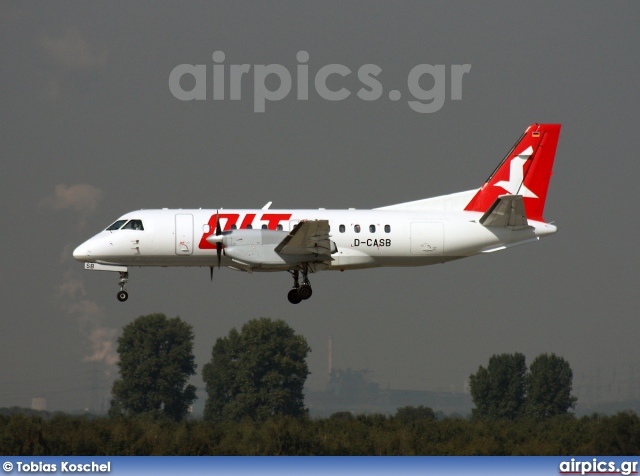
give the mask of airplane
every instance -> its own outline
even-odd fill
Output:
[[[270,209],[271,201],[260,209],[172,209],[138,210],[123,215],[105,229],[76,248],[72,256],[90,270],[118,272],[120,289],[116,296],[121,303],[128,299],[126,288],[129,267],[153,266],[157,267],[180,266],[209,267],[212,280],[214,267],[224,267],[249,273],[287,271],[293,278],[293,287],[288,293],[288,300],[295,305],[310,298],[313,293],[308,275],[323,270],[349,270],[382,267],[402,267],[431,265],[535,242],[557,232],[557,227],[542,218],[560,131],[561,124],[534,124],[529,126],[482,186],[477,189],[366,210],[349,209],[339,210]]]

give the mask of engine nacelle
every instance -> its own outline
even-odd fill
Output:
[[[275,247],[286,237],[288,233],[284,231],[270,230],[262,230],[242,229],[223,233],[222,243],[224,248],[224,252],[227,257],[257,267],[280,267],[289,264],[279,254],[274,251]]]
[[[274,250],[287,236],[289,232],[276,230],[266,230],[243,229],[227,231],[218,236],[212,235],[207,238],[208,242],[222,244],[225,256],[246,265],[262,268],[286,268],[301,262],[314,262],[318,259],[312,254],[293,254],[279,253]],[[337,250],[335,243],[331,241],[331,251]]]

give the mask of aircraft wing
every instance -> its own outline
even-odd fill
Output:
[[[529,226],[527,221],[523,199],[523,195],[501,195],[496,199],[492,205],[484,214],[478,222],[486,227],[507,228],[513,230],[518,230],[526,228]]]
[[[298,222],[291,231],[275,248],[275,252],[280,254],[310,256],[315,255],[321,261],[331,261],[331,242],[329,238],[329,224],[328,220],[305,221]]]

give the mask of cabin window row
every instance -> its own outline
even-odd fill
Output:
[[[353,231],[356,233],[360,233],[362,230],[361,225],[357,224],[353,225]],[[371,233],[375,233],[377,228],[376,229],[376,225],[372,224],[370,225],[369,226],[369,232]],[[345,233],[346,231],[346,226],[341,224],[339,227],[339,232],[341,233]],[[391,229],[390,225],[384,225],[384,229],[383,227],[385,233],[390,233]]]

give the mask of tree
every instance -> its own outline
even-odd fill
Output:
[[[169,319],[163,314],[150,314],[139,318],[124,327],[122,336],[118,340],[119,366],[121,378],[113,383],[110,415],[126,415],[148,413],[161,413],[174,420],[181,420],[186,416],[189,407],[196,398],[194,385],[187,385],[188,378],[196,373],[193,352],[193,337],[192,327],[177,317]]]
[[[432,421],[436,419],[436,415],[432,408],[421,405],[417,407],[411,406],[406,406],[398,408],[395,415],[395,419],[405,424],[410,423],[421,420],[425,420]]]
[[[255,421],[263,421],[275,415],[303,416],[307,414],[303,400],[303,387],[309,372],[305,359],[310,349],[304,337],[297,335],[283,320],[262,319],[248,321],[239,333],[234,327],[226,338],[218,338],[212,350],[212,360],[203,367],[203,378],[206,384],[208,398],[205,406],[204,419],[213,421],[251,419]]]
[[[564,359],[555,355],[541,354],[533,361],[530,367],[530,372],[527,376],[526,381],[527,402],[526,407],[526,414],[538,418],[546,418],[568,413],[568,410],[575,407],[577,398],[571,395],[572,387],[572,371],[568,362]]]
[[[492,356],[486,369],[481,366],[476,374],[470,376],[470,388],[472,399],[476,407],[472,411],[472,416],[480,418],[499,418],[514,419],[522,415],[524,411],[525,395],[525,375],[526,371],[525,356],[519,353],[513,354],[502,354]]]

